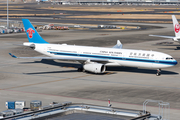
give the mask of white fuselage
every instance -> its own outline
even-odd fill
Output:
[[[64,57],[77,58],[81,57],[90,58],[103,59],[107,59],[109,62],[104,65],[109,66],[124,66],[131,67],[150,68],[155,68],[157,69],[169,67],[173,66],[177,64],[177,61],[174,59],[169,55],[164,53],[152,51],[139,50],[127,49],[119,49],[111,48],[97,47],[81,46],[57,44],[35,44],[35,49],[36,51],[51,57]]]

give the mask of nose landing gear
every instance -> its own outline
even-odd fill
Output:
[[[156,75],[159,76],[161,75],[161,69],[157,69],[157,71]]]

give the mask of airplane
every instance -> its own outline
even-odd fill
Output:
[[[41,37],[33,26],[28,19],[22,19],[29,42],[24,42],[23,45],[31,48],[38,52],[48,56],[49,57],[18,57],[10,53],[9,53],[13,58],[30,59],[41,59],[60,60],[77,61],[82,64],[82,67],[77,69],[79,72],[86,71],[97,74],[102,73],[104,73],[106,69],[106,66],[119,66],[132,67],[153,69],[157,69],[157,71],[156,75],[159,76],[161,75],[161,69],[164,68],[171,67],[177,64],[177,61],[171,56],[167,54],[159,52],[153,51],[138,50],[128,49],[122,49],[122,45],[120,41],[118,40],[117,39],[117,44],[112,48],[101,47],[81,46],[62,44],[51,44],[46,41]]]
[[[176,42],[180,43],[180,26],[175,16],[176,15],[172,15],[173,26],[174,28],[175,36],[169,36],[155,35],[148,35],[150,36],[159,37],[166,38],[170,38],[175,42]]]

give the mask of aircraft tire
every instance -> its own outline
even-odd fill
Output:
[[[83,68],[78,68],[78,72],[83,72]]]
[[[162,74],[160,73],[155,74],[158,76],[159,76]]]

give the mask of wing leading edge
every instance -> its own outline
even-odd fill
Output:
[[[173,39],[175,37],[173,36],[167,36],[155,35],[148,35],[151,36],[164,38],[169,38]]]
[[[101,62],[107,62],[108,64],[109,60],[107,59],[103,59],[89,58],[77,58],[63,57],[18,57],[10,53],[9,54],[10,56],[14,58],[25,59],[38,59],[36,60],[41,59],[56,60],[62,60],[77,61],[88,61],[86,60]]]

